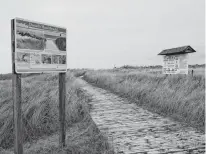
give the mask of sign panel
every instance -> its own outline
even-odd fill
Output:
[[[177,55],[167,55],[163,57],[163,74],[188,74],[188,54],[181,54]]]
[[[17,18],[15,20],[15,69],[16,73],[30,73],[53,72],[66,72],[67,68],[67,63],[66,40],[66,29],[64,28],[36,22],[26,20]]]

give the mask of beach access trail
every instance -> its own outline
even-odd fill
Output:
[[[82,81],[80,81],[84,83],[83,89],[87,94],[92,96],[92,99],[90,103],[91,107],[90,115],[102,133],[103,133],[109,138],[109,142],[113,145],[116,153],[129,154],[136,154],[138,153],[151,154],[176,153],[174,154],[199,153],[204,153],[205,149],[205,138],[204,133],[198,132],[193,128],[184,126],[181,124],[168,118],[166,118],[154,113],[152,113],[139,107],[134,103],[128,101],[106,90],[93,86],[82,79]]]

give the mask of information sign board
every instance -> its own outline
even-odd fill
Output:
[[[25,20],[26,19],[15,18],[15,26],[14,31],[15,29],[15,69],[16,73],[30,73],[53,72],[66,72],[67,68],[67,63],[66,36],[67,36],[66,32],[66,28],[36,22]]]
[[[181,54],[177,55],[165,55],[163,58],[163,74],[188,74],[188,54]]]

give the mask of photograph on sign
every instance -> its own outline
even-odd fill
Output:
[[[61,55],[52,55],[52,64],[59,64],[59,56]]]
[[[16,55],[16,59],[17,63],[25,64],[29,64],[30,62],[30,53],[22,52],[17,52]]]
[[[49,33],[45,34],[47,33],[44,34],[46,38],[45,47],[46,50],[51,50],[51,52],[54,51],[66,51],[66,36],[61,35],[61,33],[58,33],[54,34],[56,33],[48,34]]]
[[[53,72],[66,72],[67,68],[67,61],[66,55],[67,57],[66,46],[66,29],[59,27],[41,23],[30,21],[22,19],[16,18],[15,21],[15,53],[16,51],[15,58],[15,71],[18,73],[30,73]]]
[[[45,40],[44,36],[43,31],[33,30],[35,29],[30,29],[18,27],[16,29],[16,38],[17,48],[22,49],[39,50],[43,51],[45,47]]]
[[[46,54],[42,54],[42,64],[51,64],[51,55]]]
[[[64,55],[60,55],[59,60],[59,64],[66,64],[66,56]]]
[[[31,64],[37,65],[41,64],[41,55],[37,53],[32,53],[31,52],[30,57]]]

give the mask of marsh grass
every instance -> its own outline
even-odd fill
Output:
[[[67,91],[66,110],[66,119],[67,141],[66,149],[59,149],[58,146],[59,114],[58,105],[58,74],[46,74],[24,78],[22,78],[22,105],[23,133],[24,149],[25,153],[49,153],[86,153],[91,154],[99,152],[100,153],[113,153],[106,139],[98,130],[98,129],[92,120],[89,114],[88,102],[90,98],[84,94],[78,81],[71,73],[67,73],[66,82]],[[14,138],[13,133],[13,110],[11,80],[2,80],[0,83],[0,145],[0,153],[12,153],[13,142]]]
[[[174,75],[168,76],[160,74],[144,73],[124,71],[120,70],[113,70],[103,71],[89,71],[84,75],[84,79],[89,82],[99,87],[107,89],[121,96],[126,98],[140,106],[146,109],[174,119],[193,127],[197,128],[198,130],[205,131],[205,79],[204,75],[196,75],[192,77],[191,75]]]

